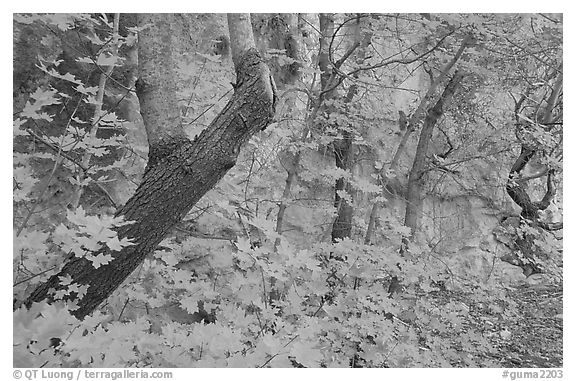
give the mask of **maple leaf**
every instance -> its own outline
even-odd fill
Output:
[[[199,312],[198,306],[198,302],[202,299],[200,295],[194,295],[192,296],[188,296],[184,297],[179,300],[180,305],[189,313],[191,314]]]
[[[106,245],[112,250],[114,251],[118,251],[122,250],[122,248],[127,246],[134,245],[127,237],[125,237],[120,240],[119,241],[117,236],[117,235],[106,241]]]
[[[97,63],[100,66],[113,66],[121,62],[121,58],[114,55],[102,54],[98,56]]]
[[[247,253],[251,253],[252,249],[250,241],[248,238],[241,237],[237,237],[237,242],[235,242],[235,246],[239,249],[237,250]]]
[[[73,279],[71,275],[68,275],[64,276],[59,276],[60,284],[64,286],[70,285],[73,281]]]
[[[96,94],[99,88],[97,87],[92,86],[86,87],[82,84],[80,84],[74,89],[78,92],[85,95],[92,95]],[[73,118],[74,121],[82,123],[83,122],[76,117]]]
[[[74,15],[62,13],[53,14],[47,15],[43,17],[47,22],[57,26],[61,31],[65,31],[73,27],[77,16]]]
[[[113,258],[111,254],[100,254],[96,256],[90,255],[86,255],[86,258],[91,261],[93,266],[97,269],[98,268],[102,265],[105,265],[109,263],[113,260]]]
[[[324,358],[324,357],[319,349],[315,348],[315,343],[309,342],[298,342],[293,344],[290,351],[290,355],[295,357],[296,361],[306,367],[312,368],[319,367]]]
[[[155,258],[159,258],[160,259],[168,266],[172,267],[178,264],[179,260],[173,252],[161,251],[156,251],[154,255]]]
[[[78,320],[70,314],[67,308],[60,303],[53,304],[45,304],[40,315],[34,322],[35,333],[32,335],[32,339],[44,343],[50,343],[50,339],[55,338],[66,337],[73,325],[78,323]]]

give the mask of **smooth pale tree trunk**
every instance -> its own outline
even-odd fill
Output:
[[[242,145],[254,134],[265,128],[273,118],[276,98],[269,70],[254,46],[249,14],[232,14],[228,16],[232,52],[237,76],[233,97],[222,111],[202,133],[192,141],[186,137],[180,124],[176,103],[174,64],[171,52],[171,15],[166,14],[138,15],[139,25],[151,24],[150,29],[141,32],[139,39],[139,57],[140,73],[137,91],[150,146],[149,161],[142,181],[135,193],[116,213],[134,224],[117,228],[119,238],[130,238],[134,244],[112,254],[113,260],[108,264],[95,269],[89,260],[75,257],[69,260],[59,272],[37,287],[26,301],[26,305],[44,300],[52,301],[51,289],[57,290],[65,288],[59,282],[60,276],[71,276],[74,283],[89,286],[86,295],[76,300],[78,307],[73,314],[80,319],[89,314],[113,292],[155,248],[158,244],[207,192],[234,166]],[[98,253],[109,253],[108,249],[103,249]]]
[[[438,121],[444,113],[444,107],[449,104],[453,96],[463,77],[463,72],[456,71],[436,103],[428,112],[421,131],[413,164],[409,174],[406,199],[405,225],[411,228],[413,234],[416,232],[422,212],[422,193],[423,177],[426,167],[426,156],[428,152],[428,148],[433,132],[434,128]]]
[[[136,83],[136,87],[140,105],[140,112],[144,121],[149,149],[148,161],[146,171],[150,170],[161,160],[183,144],[188,141],[181,122],[180,112],[177,103],[173,101],[177,90],[177,86],[175,54],[175,39],[180,35],[174,31],[175,16],[170,14],[164,15],[145,14],[137,16],[139,26],[149,25],[139,33],[138,56],[138,79]]]

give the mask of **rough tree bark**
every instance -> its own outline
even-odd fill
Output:
[[[421,131],[413,164],[409,174],[406,199],[405,226],[412,228],[412,235],[416,232],[422,210],[422,196],[421,191],[426,162],[426,157],[429,145],[435,125],[443,114],[445,105],[449,103],[461,81],[463,77],[463,72],[456,71],[436,103],[428,112]]]
[[[116,289],[200,199],[210,189],[234,166],[242,145],[254,134],[263,129],[271,122],[275,108],[274,85],[268,68],[257,51],[253,40],[249,14],[228,14],[228,20],[233,58],[237,77],[233,96],[223,110],[203,132],[192,141],[185,136],[179,123],[175,102],[173,64],[170,49],[170,14],[138,15],[140,26],[151,24],[150,28],[139,35],[139,62],[141,72],[137,91],[150,146],[149,161],[142,181],[135,193],[115,214],[135,223],[117,228],[119,238],[127,237],[135,243],[117,252],[110,252],[114,260],[96,270],[88,260],[76,257],[69,260],[60,271],[35,289],[26,301],[26,305],[44,300],[52,301],[52,290],[63,289],[58,277],[70,275],[75,283],[89,286],[86,295],[76,300],[78,307],[74,312],[74,316],[81,319],[88,315]],[[100,253],[108,253],[107,249],[102,249]]]

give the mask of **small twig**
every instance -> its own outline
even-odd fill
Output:
[[[55,265],[51,267],[32,276],[28,278],[21,281],[17,282],[13,284],[13,287],[15,287],[21,284],[29,281],[39,276],[56,268],[57,266]]]
[[[96,98],[96,102],[93,114],[93,122],[88,133],[90,138],[95,139],[100,126],[98,124],[102,117],[102,109],[107,80],[111,75],[115,67],[112,63],[100,76]],[[74,210],[79,206],[81,198],[84,192],[84,186],[82,185],[82,181],[87,174],[85,170],[77,174],[77,179],[79,183],[72,200],[72,207]],[[112,33],[113,43],[111,50],[112,55],[116,55],[119,47],[119,26],[120,14],[116,13],[114,16],[113,29]],[[86,149],[82,158],[82,163],[83,167],[88,167],[93,154],[87,149]],[[110,195],[106,192],[105,192],[108,196]]]
[[[183,114],[183,117],[186,117],[194,96],[194,92],[199,82],[199,79],[203,72],[205,67],[208,60],[204,57],[203,63],[201,67],[199,72],[195,78],[188,101]]]
[[[35,210],[40,203],[44,195],[47,190],[54,175],[62,160],[60,159],[64,156],[61,155],[62,151],[62,145],[65,135],[62,135],[55,163],[51,173],[47,181],[38,198],[38,202],[33,204],[23,222],[20,227],[17,231],[16,236],[18,237],[26,226],[29,220],[34,213]],[[66,128],[68,128],[81,103],[83,99],[83,94],[80,98],[67,123]]]
[[[341,23],[332,34],[328,48],[328,53],[330,62],[338,69],[354,51],[357,47],[361,46],[359,42],[357,42],[351,46],[348,50],[338,61],[334,62],[332,54],[332,49],[334,41],[338,33],[346,23],[353,21],[358,20],[363,17],[367,17],[369,15],[361,15],[361,14],[354,17],[348,19]]]
[[[202,239],[221,240],[234,242],[238,238],[231,236],[219,236],[207,234],[199,232],[196,232],[177,226],[176,225],[175,229],[192,237]]]
[[[221,100],[230,93],[233,89],[230,89],[225,93],[215,102],[208,107],[203,111],[195,118],[191,121],[185,124],[185,125],[189,125],[195,122],[213,107]]]
[[[130,300],[130,298],[128,297],[125,302],[122,308],[117,320],[120,320],[121,316],[122,316],[125,309]]]
[[[258,306],[257,308],[252,302],[252,305],[254,308],[257,318],[259,325],[260,331],[257,337],[261,336],[260,335],[264,336],[263,328],[262,326],[262,322],[261,322],[258,310]]]
[[[33,137],[46,146],[55,152],[59,153],[62,156],[71,162],[76,165],[84,171],[88,171],[88,168],[84,166],[75,159],[65,152],[61,151],[61,147],[56,147],[51,143],[46,140],[41,136],[33,130],[30,128],[26,128],[26,132],[33,136]]]
[[[264,275],[263,268],[260,266],[262,281],[263,293],[265,308],[268,309],[267,300],[267,294]]]
[[[354,51],[354,50],[360,46],[360,42],[355,42],[350,48],[338,61],[334,63],[334,65],[336,68],[340,68],[342,65],[349,57]]]
[[[245,235],[252,244],[250,235],[248,232],[248,231],[245,226],[240,213],[237,210],[237,215],[238,215],[241,226]]]
[[[61,151],[61,147],[56,147],[51,143],[45,140],[37,133],[31,129],[27,127],[26,131],[40,142],[42,143],[52,150],[59,154],[63,157],[79,167],[81,169],[91,178],[95,180],[93,175],[88,172],[88,168],[69,155],[65,152]],[[100,184],[96,180],[94,183],[105,195],[112,205],[112,206],[116,208],[117,204],[107,190]]]
[[[248,207],[247,198],[248,189],[253,171],[254,165],[256,158],[256,150],[253,150],[252,153],[251,163],[250,166],[246,180],[246,182],[244,192],[244,203],[246,207]]]
[[[312,316],[313,317],[314,317],[319,313],[322,308],[324,304],[324,301],[322,300],[318,308],[314,313]]]
[[[259,368],[263,368],[265,366],[272,360],[280,354],[279,352],[273,355],[261,365],[257,367]],[[297,338],[300,336],[298,335],[296,335],[296,336],[289,340],[283,347],[284,348],[288,346],[290,344]]]
[[[404,64],[409,64],[415,62],[420,59],[428,55],[439,48],[446,38],[452,35],[455,31],[451,31],[451,32],[442,37],[433,47],[421,54],[417,56],[406,59],[393,59],[385,60],[377,64],[365,67],[360,67],[347,74],[350,76],[357,72],[375,69],[395,63]]]
[[[550,17],[542,13],[538,13],[538,15],[556,24],[557,24],[561,21],[551,18],[553,17]]]
[[[52,170],[47,180],[45,185],[37,198],[38,202],[34,203],[30,209],[24,220],[21,225],[18,229],[16,233],[17,238],[21,233],[23,231],[38,205],[40,204],[42,200],[44,195],[48,189],[51,182],[59,166],[62,161],[62,157],[59,152],[58,154]],[[63,134],[62,139],[63,141],[64,136]]]
[[[498,257],[497,253],[498,251],[498,245],[496,245],[496,251],[492,259],[492,264],[490,270],[490,271],[487,276],[486,281],[487,282],[488,282],[492,274],[495,267],[496,261],[496,260]]]
[[[387,361],[390,356],[395,349],[399,342],[397,340],[396,343],[394,346],[386,356],[384,359],[384,362]]]

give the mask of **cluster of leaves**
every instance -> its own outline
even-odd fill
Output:
[[[546,273],[548,277],[557,281],[562,280],[562,247],[561,242],[553,233],[531,223],[525,219],[515,218],[511,218],[493,231],[497,240],[502,243],[510,249],[512,255],[505,255],[502,259],[524,268],[524,271],[536,271]]]
[[[387,247],[367,246],[348,240],[335,244],[319,244],[304,250],[294,249],[284,238],[275,252],[271,242],[255,248],[247,239],[239,238],[233,247],[228,244],[211,249],[201,240],[190,239],[182,243],[164,242],[164,249],[145,262],[137,278],[111,300],[108,314],[97,313],[81,322],[69,316],[66,305],[35,304],[31,310],[19,309],[15,321],[17,363],[32,366],[96,366],[255,367],[339,367],[360,366],[383,367],[444,366],[488,366],[483,356],[493,350],[485,337],[469,325],[471,308],[496,290],[487,285],[460,285],[461,289],[471,290],[466,299],[456,300],[422,297],[441,293],[451,281],[444,265],[430,257],[418,246],[411,244],[404,254],[398,254],[402,233],[397,233],[398,239]],[[402,292],[398,295],[388,293],[391,277],[401,279]],[[126,310],[125,298],[131,306],[123,319],[112,319]],[[59,338],[58,347],[53,349],[51,338]]]
[[[113,251],[120,251],[122,248],[131,244],[125,237],[120,240],[118,238],[117,232],[111,229],[130,223],[123,222],[123,217],[118,217],[114,218],[109,216],[97,217],[99,216],[87,216],[81,206],[74,212],[68,211],[67,216],[68,221],[73,225],[73,229],[62,224],[56,227],[52,240],[62,250],[67,253],[72,253],[77,257],[81,257],[89,259],[95,268],[108,263],[112,260],[112,254],[100,254],[95,256],[92,254],[99,251],[104,245]]]
[[[393,212],[382,225],[378,245],[364,245],[349,239],[333,244],[323,239],[334,215],[333,184],[342,177],[352,185],[356,210],[371,202],[386,201],[374,180],[386,167],[394,147],[398,111],[389,99],[402,98],[397,89],[418,67],[361,72],[361,102],[345,103],[341,98],[325,102],[323,111],[310,123],[306,100],[297,99],[289,118],[271,126],[247,145],[237,164],[214,190],[207,194],[188,217],[208,233],[227,234],[228,240],[210,241],[177,235],[164,241],[105,306],[80,322],[71,315],[74,303],[36,303],[28,310],[22,307],[14,312],[14,366],[153,367],[340,367],[493,366],[486,356],[494,351],[485,332],[471,324],[473,312],[484,307],[506,318],[516,314],[513,302],[498,283],[456,278],[438,255],[419,241],[404,244],[410,233]],[[94,54],[74,54],[78,66],[69,66],[69,60],[51,56],[37,61],[44,80],[29,96],[14,123],[14,135],[24,140],[14,154],[15,245],[16,301],[20,300],[70,255],[89,258],[96,268],[113,260],[111,255],[94,254],[103,246],[116,251],[131,243],[118,238],[113,228],[125,224],[90,198],[83,199],[96,207],[55,213],[34,213],[34,203],[47,203],[49,186],[59,175],[68,201],[71,189],[108,182],[111,171],[138,171],[132,161],[134,149],[123,137],[129,126],[113,109],[127,90],[111,78],[103,103],[106,111],[94,116],[99,88],[93,78],[109,65],[127,65],[127,56],[104,49],[111,39],[112,25],[106,16],[18,16],[17,22],[32,26],[49,25],[61,33],[80,30],[82,44],[92,46]],[[493,91],[500,84],[490,72],[500,63],[489,59],[480,45],[469,53],[465,66],[476,74],[471,86],[444,121],[443,132],[434,137],[440,147],[449,138],[456,144],[451,161],[469,161],[472,145],[491,155],[511,142],[504,132],[477,126],[486,115],[500,121],[510,117],[493,105],[503,100]],[[186,56],[178,70],[186,89],[177,95],[189,136],[195,136],[217,113],[233,78],[225,57],[206,52]],[[404,28],[404,50],[423,30],[435,36],[444,36],[464,20],[485,42],[499,40],[492,34],[499,17],[446,15],[440,20],[428,20],[421,25],[410,20],[397,20]],[[343,132],[351,134],[358,164],[368,160],[377,172],[367,176],[335,168],[329,146],[343,137]],[[559,262],[557,240],[525,226],[507,232],[510,243],[519,235],[543,253],[553,253],[555,258],[535,256],[540,265]],[[300,61],[304,85],[287,86],[285,92],[313,93],[305,86],[320,74],[313,59]],[[281,196],[288,163],[298,154],[297,179],[288,198]],[[374,44],[391,45],[386,33],[396,33],[380,18],[368,24],[382,32],[373,37]],[[276,233],[274,214],[282,202],[292,209],[282,235]],[[471,173],[455,177],[455,183],[466,190],[483,185]],[[68,278],[60,281],[69,286],[54,299],[86,291]],[[295,64],[282,50],[268,52],[279,66]],[[433,67],[442,65],[453,52],[440,51],[428,61]],[[531,138],[552,147],[557,141],[535,129]],[[440,194],[455,186],[445,180],[446,171],[428,179],[444,184]],[[129,48],[134,42],[134,30],[119,39],[119,47]],[[353,224],[356,232],[365,232],[366,221],[358,212]],[[55,149],[37,149],[30,141],[40,136]],[[84,172],[76,166],[86,154],[93,158]],[[426,38],[416,49],[424,51],[435,44]],[[70,54],[70,36],[61,38],[65,53]],[[381,59],[376,53],[363,64],[378,65]],[[482,91],[478,90],[480,78],[494,81]],[[316,39],[309,35],[304,42],[316,50]],[[301,140],[302,129],[311,126],[310,134]],[[338,196],[351,201],[353,197],[342,190]],[[43,43],[55,45],[55,40],[44,36]],[[495,185],[489,194],[498,202]],[[483,157],[485,167],[496,164]],[[408,97],[410,108],[419,102]],[[96,125],[100,134],[90,133]]]
[[[80,207],[75,212],[67,211],[67,224],[62,223],[51,231],[23,230],[20,235],[15,234],[13,242],[14,248],[14,258],[17,281],[15,285],[22,285],[14,289],[15,299],[22,299],[22,296],[30,286],[29,281],[46,272],[59,266],[67,259],[74,257],[85,258],[89,260],[95,268],[109,263],[113,258],[111,254],[98,253],[104,246],[113,251],[118,251],[131,244],[127,238],[118,239],[116,228],[131,223],[123,221],[122,217],[86,215],[84,208]],[[71,277],[67,277],[60,280],[63,285],[67,287],[54,295],[55,300],[60,300],[73,292],[79,295],[83,295],[87,286],[74,284]],[[37,281],[45,278],[41,276]],[[33,281],[32,286],[37,283]]]
[[[41,73],[42,78],[15,114],[14,127],[14,172],[13,181],[15,230],[14,234],[15,298],[20,300],[27,287],[33,287],[35,282],[42,280],[48,271],[57,267],[70,255],[89,258],[96,268],[109,262],[111,255],[93,255],[102,245],[116,251],[129,244],[125,239],[119,240],[114,229],[123,224],[122,219],[109,216],[114,201],[109,184],[114,181],[116,173],[125,168],[131,155],[124,139],[125,121],[116,114],[118,103],[115,96],[121,77],[105,77],[109,82],[116,81],[105,93],[101,77],[109,66],[121,66],[126,59],[113,52],[132,46],[134,42],[134,32],[127,31],[124,36],[117,36],[117,46],[110,46],[114,38],[112,21],[105,15],[62,15],[15,15],[19,42],[18,49],[32,48],[25,44],[37,36],[41,36],[39,50],[53,53],[33,58],[34,68],[15,67],[15,81],[34,72]],[[99,216],[88,215],[82,206],[77,206],[86,188],[89,194],[83,197],[89,211],[98,211]]]

